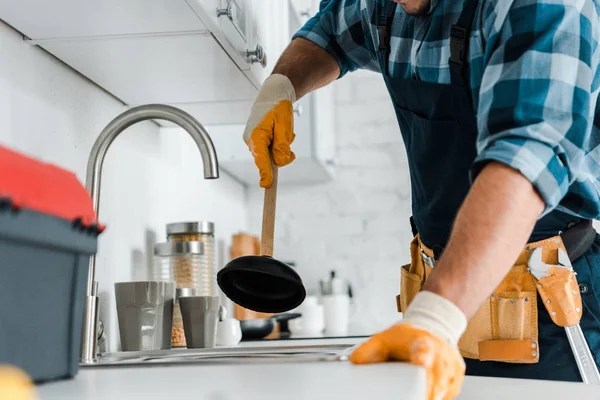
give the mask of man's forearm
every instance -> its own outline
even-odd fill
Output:
[[[283,53],[277,63],[272,74],[280,74],[288,77],[292,83],[295,89],[296,99],[299,99],[308,93],[332,82],[339,77],[340,71],[337,61],[326,51],[317,45],[308,40],[301,38],[294,39]]]
[[[441,295],[456,304],[465,314],[469,320],[484,300],[493,292],[511,268],[527,241],[539,216],[544,208],[544,203],[529,181],[518,172],[500,163],[490,163],[480,172],[459,212],[455,221],[449,242],[438,264],[423,289]]]

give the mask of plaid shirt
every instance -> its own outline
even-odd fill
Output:
[[[472,29],[470,44],[470,81],[478,127],[477,156],[473,169],[475,173],[484,162],[494,160],[504,163],[520,171],[537,189],[547,204],[544,215],[555,208],[583,218],[600,219],[600,107],[597,101],[600,88],[600,0],[480,0]],[[432,0],[429,13],[421,17],[408,16],[399,5],[393,22],[388,74],[394,78],[413,79],[446,84],[450,83],[449,56],[449,41],[451,25],[457,21],[464,5],[461,0]],[[295,36],[310,40],[326,50],[338,61],[342,74],[361,68],[379,71],[376,50],[379,46],[376,26],[371,18],[376,3],[382,4],[392,0],[322,0],[319,11]]]

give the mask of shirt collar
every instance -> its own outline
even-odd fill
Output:
[[[435,8],[439,1],[440,0],[431,0],[429,9],[428,14],[431,14]]]

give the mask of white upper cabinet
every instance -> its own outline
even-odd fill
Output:
[[[208,29],[203,23],[191,10],[189,5],[183,0],[0,0],[0,18],[7,22],[32,39],[48,39],[141,34],[154,34],[195,31]]]
[[[50,41],[42,43],[44,48],[129,105],[137,105],[151,103],[163,103],[175,105],[193,103],[240,101],[248,101],[256,97],[256,88],[237,67],[210,34],[205,31],[173,35],[130,36],[58,41]]]
[[[242,72],[251,69],[253,60],[251,51],[253,50],[250,36],[252,20],[249,0],[185,0],[199,18],[207,27],[214,37],[226,51]],[[260,82],[254,82],[257,86]]]
[[[157,102],[177,105],[194,103],[221,102],[221,115],[229,114],[227,102],[246,102],[233,109],[247,109],[254,98],[261,83],[262,53],[253,53],[256,47],[250,35],[254,31],[250,0],[18,0],[0,0],[0,17],[28,37],[31,45],[39,45],[129,105]]]
[[[251,79],[255,79],[262,83],[272,72],[278,59],[289,43],[290,39],[289,33],[290,27],[289,19],[290,11],[290,3],[286,0],[247,0],[251,5],[250,9],[252,21],[251,28],[252,47],[254,50],[258,49],[262,49],[266,57],[265,62],[265,68],[254,68],[251,72]]]
[[[194,112],[195,117],[214,123],[238,123],[244,120],[260,85],[272,71],[278,58],[290,39],[289,18],[294,12],[288,0],[20,0],[0,0],[0,18],[24,34],[31,45],[39,45],[88,78],[129,105],[157,102],[175,105]]]

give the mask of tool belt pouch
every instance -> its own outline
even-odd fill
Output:
[[[582,301],[575,273],[571,270],[556,266],[548,269],[547,274],[549,275],[538,280],[537,285],[538,292],[553,322],[560,327],[564,327],[573,326],[579,324],[582,314]]]
[[[459,348],[463,357],[485,361],[494,361],[510,363],[537,363],[539,359],[538,324],[538,315],[537,296],[534,277],[529,273],[527,265],[519,264],[514,266],[489,298],[485,300],[469,323],[466,330],[459,341]]]
[[[464,358],[512,363],[535,363],[539,361],[538,334],[538,318],[536,280],[528,271],[527,260],[514,266],[494,292],[481,306],[469,323],[465,332],[459,342],[459,348]],[[416,295],[422,288],[433,268],[424,263],[421,253],[422,250],[426,256],[433,257],[433,252],[422,244],[417,235],[411,243],[411,264],[401,268],[401,294],[397,297],[398,311],[405,310]]]
[[[416,295],[422,288],[427,278],[433,269],[424,263],[420,253],[420,247],[419,234],[412,241],[410,245],[411,260],[411,264],[406,265],[401,267],[400,295],[396,296],[397,308],[399,312],[405,310]]]

